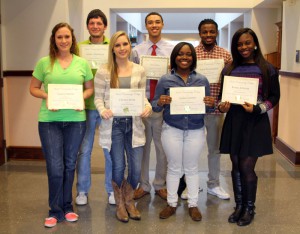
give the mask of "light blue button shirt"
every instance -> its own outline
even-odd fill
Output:
[[[151,55],[152,51],[152,46],[154,43],[149,40],[147,40],[138,45],[133,48],[131,56],[131,61],[138,64],[140,63],[140,57],[143,55]],[[163,40],[161,40],[155,44],[157,45],[156,52],[156,56],[165,56],[170,57],[172,51],[174,47],[173,45]],[[146,88],[146,95],[148,98],[149,100],[150,94],[150,87],[149,82],[147,79]],[[148,77],[147,77],[148,79],[150,78]]]

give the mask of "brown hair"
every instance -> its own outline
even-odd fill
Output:
[[[61,28],[65,27],[69,29],[71,33],[72,39],[72,44],[70,49],[70,53],[77,55],[79,54],[78,51],[78,49],[76,39],[75,37],[73,28],[67,23],[61,22],[63,23],[59,23],[53,27],[55,28],[52,29],[52,33],[50,37],[49,55],[51,63],[51,68],[53,67],[56,57],[57,57],[58,49],[55,42],[55,35],[57,31]]]

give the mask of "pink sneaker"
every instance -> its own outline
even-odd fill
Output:
[[[65,214],[65,219],[70,222],[73,222],[77,221],[79,216],[75,213],[74,212],[70,212],[70,213]]]
[[[57,223],[57,219],[53,217],[49,217],[45,219],[44,226],[50,228],[56,226]]]

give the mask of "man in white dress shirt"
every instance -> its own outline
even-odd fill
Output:
[[[162,112],[158,113],[153,112],[153,114],[149,117],[144,119],[146,138],[146,142],[144,149],[141,174],[139,187],[135,191],[135,199],[138,199],[150,193],[151,187],[149,180],[149,167],[151,144],[153,138],[156,152],[156,168],[153,186],[157,195],[166,200],[167,198],[166,182],[167,162],[165,154],[162,145],[161,140],[162,120],[163,122]],[[145,18],[145,25],[149,35],[149,39],[138,45],[132,50],[132,61],[136,63],[140,63],[140,58],[142,55],[163,56],[170,57],[173,47],[173,45],[161,39],[161,32],[164,25],[162,16],[156,12],[150,12]],[[156,85],[158,79],[151,79],[151,77],[147,77],[146,94],[150,102],[153,97]]]

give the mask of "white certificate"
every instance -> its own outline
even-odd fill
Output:
[[[144,67],[147,79],[148,78],[154,79],[158,79],[162,76],[168,73],[169,57],[159,56],[141,56],[141,60],[140,64]]]
[[[140,116],[144,109],[145,90],[143,89],[110,89],[110,108],[112,111],[114,116]]]
[[[93,44],[89,44],[85,45],[80,45],[80,56],[86,59],[89,63],[91,68],[94,69],[98,69],[101,64],[104,64],[108,62],[108,54],[109,46],[105,44],[106,45],[100,44],[101,45]]]
[[[170,95],[172,99],[170,106],[170,111],[171,115],[182,114],[204,114],[206,109],[205,106],[203,99],[205,96],[205,87],[201,86],[203,87],[182,87],[170,88]]]
[[[48,109],[75,109],[82,110],[84,109],[83,90],[83,85],[61,84],[48,84]]]
[[[222,102],[227,101],[231,103],[239,104],[243,104],[246,102],[250,103],[255,105],[257,102],[259,79],[257,78],[237,77],[229,76],[225,76],[224,78],[222,94]]]
[[[209,83],[219,83],[219,80],[221,72],[224,67],[224,60],[222,59],[210,59],[206,60],[197,60],[197,66],[196,71],[201,74],[205,76],[208,79]]]

